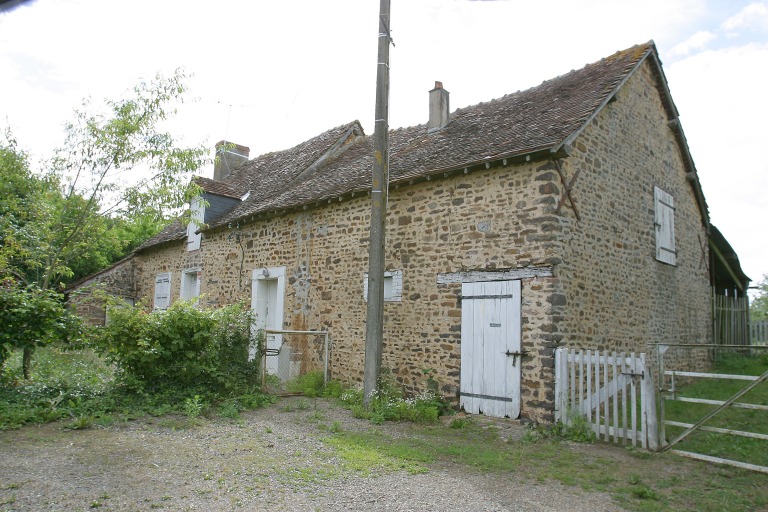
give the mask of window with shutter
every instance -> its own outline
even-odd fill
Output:
[[[166,309],[170,306],[171,278],[171,272],[167,273],[157,274],[155,283],[154,304],[154,309]]]
[[[204,222],[205,208],[205,204],[201,198],[197,197],[192,200],[190,205],[192,221],[187,225],[187,251],[191,251],[200,249],[201,239],[202,235],[199,231],[202,227],[202,223]]]
[[[384,274],[384,301],[389,302],[402,302],[402,270],[395,270],[393,271],[386,271]],[[364,298],[367,302],[368,294],[368,273],[364,273]]]
[[[676,256],[674,226],[674,197],[658,187],[654,187],[655,224],[656,238],[656,260],[672,265],[676,265]]]
[[[196,268],[194,269],[189,269],[184,271],[182,275],[182,279],[180,295],[182,300],[189,300],[196,299],[200,294],[201,269]]]

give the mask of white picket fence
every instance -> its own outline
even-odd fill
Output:
[[[561,348],[555,352],[555,420],[571,426],[577,414],[584,417],[597,437],[617,444],[621,438],[623,443],[652,450],[658,449],[658,426],[656,414],[654,381],[645,360],[645,354],[623,353],[576,350]]]

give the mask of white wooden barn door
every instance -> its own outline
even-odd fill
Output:
[[[520,350],[521,328],[521,281],[484,282],[462,283],[461,365],[460,402],[466,412],[475,414],[482,413],[489,416],[516,418],[520,415],[520,391],[521,361]]]

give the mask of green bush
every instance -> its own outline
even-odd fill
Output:
[[[249,346],[256,342],[251,334],[252,312],[241,305],[233,305],[214,310],[199,309],[190,302],[178,301],[165,311],[147,312],[141,307],[115,307],[110,310],[110,324],[96,330],[95,343],[101,354],[118,368],[118,378],[127,388],[154,393],[175,389],[184,390],[200,389],[215,394],[238,391],[256,386],[259,358],[248,361]]]

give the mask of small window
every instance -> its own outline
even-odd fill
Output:
[[[156,276],[154,296],[154,308],[163,310],[168,308],[170,304],[171,278],[171,272],[167,273],[161,273]]]
[[[184,271],[182,275],[180,296],[182,300],[192,300],[197,298],[200,294],[201,269],[190,269]]]
[[[402,270],[395,270],[393,271],[386,271],[384,274],[384,300],[390,302],[402,302]],[[368,273],[364,273],[364,298],[367,302],[368,294]]]
[[[654,187],[654,196],[655,216],[654,220],[656,235],[656,260],[672,265],[676,265],[676,257],[674,227],[674,215],[675,209],[673,196],[657,187]]]
[[[202,235],[199,230],[201,229],[204,221],[205,209],[205,204],[201,197],[196,197],[190,202],[191,216],[191,220],[187,227],[187,251],[191,251],[200,249]]]

